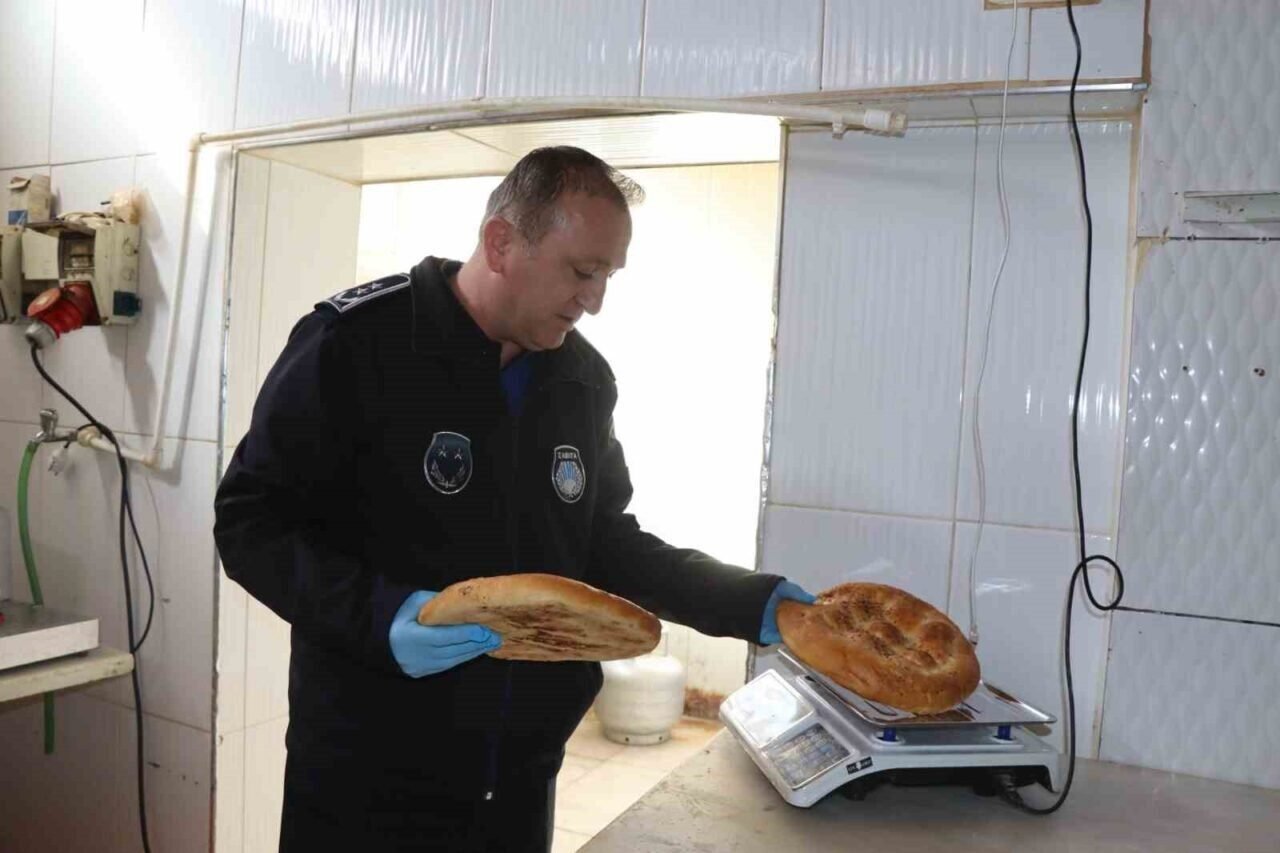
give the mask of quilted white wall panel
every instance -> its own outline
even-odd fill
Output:
[[[0,51],[0,114],[6,118],[0,125],[0,169],[49,162],[49,128],[54,68],[55,4],[39,0],[0,3],[0,32],[6,35],[4,49]]]
[[[911,86],[1004,79],[1013,24],[1011,11],[984,11],[981,0],[894,0],[890,2],[871,2],[867,0],[826,0],[822,88],[838,90]],[[1014,53],[1011,75],[1015,80],[1027,78],[1028,12],[1018,11],[1018,43]]]
[[[944,522],[770,505],[766,510],[762,571],[784,575],[814,593],[850,581],[885,583],[902,588],[946,610],[952,524]]]
[[[346,114],[350,105],[357,4],[342,0],[245,0],[245,6],[235,125],[240,129],[308,119]]]
[[[1142,76],[1147,0],[1107,0],[1097,5],[1075,7],[1074,14],[1082,45],[1081,79],[1137,78]],[[1077,54],[1065,9],[1036,9],[1031,12],[1030,80],[1070,80],[1074,69]]]
[[[1076,530],[1069,433],[1083,319],[1083,266],[1085,239],[1074,153],[1067,124],[1009,126],[1005,142],[1005,183],[1012,220],[1010,252],[997,296],[981,402],[983,454],[986,466],[988,521]],[[1080,444],[1087,526],[1093,531],[1111,533],[1122,444],[1125,379],[1122,364],[1125,325],[1131,125],[1111,122],[1082,124],[1095,233],[1090,348],[1083,391]],[[999,127],[980,128],[971,294],[969,313],[965,419],[962,435],[958,517],[975,520],[978,516],[977,474],[972,433],[972,419],[990,292],[1004,243],[995,184]]]
[[[172,147],[184,152],[191,134],[228,130],[233,126],[244,0],[147,0],[145,13],[141,75],[138,84],[145,106],[140,112],[139,153],[162,151]]]
[[[61,0],[57,4],[51,132],[51,162],[56,164],[135,155],[137,149],[139,109],[138,89],[143,27],[143,0],[120,0],[108,4],[94,0]]]
[[[1062,629],[1067,586],[1078,559],[1078,544],[1074,533],[985,525],[977,562],[978,654],[985,679],[1065,721],[1066,698],[1062,667]],[[1082,589],[1077,589],[1073,606],[1072,637],[1072,662],[1075,693],[1077,756],[1096,757],[1096,728],[1106,663],[1107,617],[1089,607]],[[969,557],[976,541],[977,525],[959,524],[956,532],[949,614],[966,633],[969,626]],[[1090,569],[1095,594],[1104,602],[1111,599],[1109,576],[1104,570]],[[1113,554],[1110,541],[1102,537],[1088,537],[1089,553]],[[1065,752],[1065,722],[1054,724],[1051,742]]]
[[[774,503],[947,518],[952,511],[958,447],[975,134],[971,127],[915,130],[902,139],[850,134],[840,141],[823,132],[791,135],[784,200],[778,343],[772,437],[770,498]]]
[[[466,99],[482,96],[492,0],[366,0],[361,4],[357,35],[352,111],[359,112],[423,103]]]
[[[680,0],[647,0],[645,28],[643,94],[650,96],[715,97],[818,91],[821,67],[822,12],[820,0],[700,0],[695,4]]]
[[[1151,247],[1135,296],[1129,404],[1119,549],[1128,577],[1127,603],[1131,606],[1238,619],[1280,621],[1280,393],[1280,245],[1217,241],[1174,242]]]
[[[1157,614],[1120,612],[1114,615],[1100,755],[1102,759],[1280,789],[1280,716],[1274,712],[1280,692],[1280,668],[1275,665],[1280,642],[1280,628]]]
[[[636,95],[640,86],[640,59],[644,0],[499,0],[494,5],[486,95],[493,97],[573,95]]]
[[[1184,223],[1182,215],[1182,193],[1187,191],[1280,190],[1280,14],[1280,4],[1270,0],[1152,0],[1150,16],[1152,83],[1142,121],[1143,144],[1139,191],[1139,236],[1223,235],[1228,236],[1280,235],[1280,224],[1220,226]]]

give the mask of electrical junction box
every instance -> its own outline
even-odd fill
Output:
[[[79,222],[58,220],[31,224],[22,232],[22,270],[28,289],[34,288],[36,292],[72,282],[91,283],[99,316],[103,325],[133,324],[140,309],[137,293],[140,237],[140,226],[109,219],[95,227]]]

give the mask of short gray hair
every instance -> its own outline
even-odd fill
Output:
[[[512,223],[524,239],[531,244],[539,242],[555,223],[558,212],[557,202],[565,193],[578,192],[612,201],[624,211],[644,200],[644,192],[638,183],[622,174],[599,158],[580,148],[569,146],[537,148],[521,158],[490,196],[483,221],[498,215]]]

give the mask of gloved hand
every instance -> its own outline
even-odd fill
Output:
[[[472,623],[454,625],[424,626],[416,621],[417,614],[423,605],[435,597],[436,592],[418,591],[407,597],[393,619],[389,632],[390,647],[395,660],[407,675],[416,678],[441,672],[496,649],[501,646],[501,638],[487,627]]]
[[[807,604],[811,604],[815,601],[815,597],[793,582],[783,580],[775,589],[765,607],[759,643],[766,646],[780,643],[782,639],[777,624],[776,617],[778,604],[783,600],[792,600]]]

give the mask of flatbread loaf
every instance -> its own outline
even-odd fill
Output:
[[[777,619],[782,639],[800,661],[864,698],[917,714],[936,714],[955,706],[975,690],[980,680],[980,666],[971,645],[952,620],[929,604],[895,587],[871,583],[845,583],[821,593],[813,606],[785,600],[778,606]]]
[[[651,652],[660,640],[661,624],[653,614],[629,601],[570,578],[546,574],[528,573],[466,580],[447,587],[421,608],[417,618],[421,625],[476,623],[485,625],[503,638],[503,645],[489,655],[499,659],[538,661],[601,661],[631,658]]]

